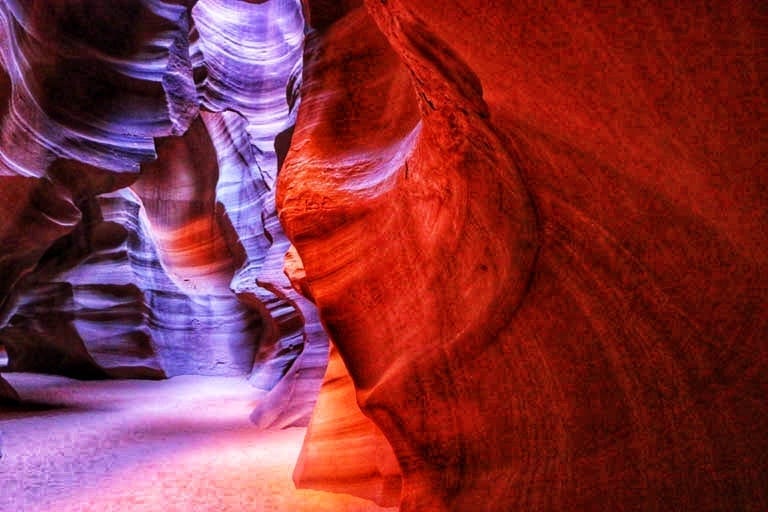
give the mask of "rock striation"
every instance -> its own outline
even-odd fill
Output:
[[[764,9],[758,2],[728,0],[705,7],[652,2],[610,6],[568,2],[439,2],[423,0],[60,0],[0,0],[0,344],[8,353],[10,370],[61,373],[81,378],[163,378],[181,374],[244,375],[265,394],[250,419],[261,428],[305,424],[323,382],[294,478],[297,485],[355,494],[410,511],[767,510],[768,459],[768,204],[764,173],[768,129]],[[0,377],[0,400],[19,400],[15,391]]]
[[[727,2],[710,9],[647,3],[606,9],[568,3],[461,3],[393,0],[369,1],[361,7],[346,3],[316,24],[306,43],[303,92],[293,142],[278,182],[278,212],[303,266],[303,281],[353,380],[360,409],[377,424],[393,448],[402,471],[402,511],[527,510],[758,510],[768,506],[764,453],[768,453],[768,295],[768,241],[763,226],[768,218],[768,199],[764,185],[766,117],[764,14],[755,2]],[[303,453],[320,453],[326,440],[309,437]],[[326,461],[326,485],[333,486],[332,459]],[[309,21],[325,3],[309,1]],[[339,431],[337,450],[351,444]]]
[[[371,500],[382,506],[391,507],[399,504],[401,485],[401,475],[398,463],[387,440],[377,426],[363,414],[356,402],[355,388],[342,359],[332,344],[326,372],[305,438],[303,446],[294,470],[294,481],[297,488],[314,489],[351,494]]]
[[[279,152],[284,153],[298,101],[305,24],[300,3],[292,0],[183,2],[156,0],[125,0],[105,6],[96,1],[34,2],[0,2],[0,97],[3,141],[0,150],[1,237],[0,270],[0,343],[8,349],[10,370],[56,372],[78,377],[163,378],[181,374],[250,375],[253,385],[271,393],[253,417],[265,426],[306,423],[327,359],[327,342],[312,304],[294,291],[283,271],[282,259],[289,246],[277,220],[273,198]]]

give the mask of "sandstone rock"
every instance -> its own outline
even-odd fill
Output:
[[[400,470],[389,443],[375,424],[362,413],[356,402],[354,385],[337,350],[331,344],[331,351],[325,376],[293,477],[297,487],[347,493],[369,499],[382,506],[394,506],[399,503],[401,482]]]
[[[72,0],[46,6],[44,2],[0,2],[0,100],[2,119],[0,234],[0,343],[7,345],[12,370],[57,372],[79,377],[163,377],[188,373],[220,375],[250,374],[252,383],[270,393],[255,416],[274,426],[306,423],[327,358],[327,341],[310,302],[296,294],[282,271],[282,257],[289,244],[277,221],[274,204],[278,137],[283,151],[298,104],[304,24],[300,3],[290,0],[259,2],[203,0],[193,3],[157,0],[117,2],[109,5]]]
[[[277,186],[280,216],[304,266],[309,290],[355,384],[362,412],[374,419],[394,448],[403,474],[402,510],[748,510],[768,507],[765,459],[754,454],[768,452],[768,348],[766,196],[762,181],[766,126],[760,32],[764,17],[755,3],[728,2],[706,10],[656,3],[601,9],[567,3],[477,4],[393,0],[364,2],[386,42],[358,8],[318,31],[307,44],[303,93],[292,145]]]
[[[326,330],[337,346],[296,474],[297,483],[395,503],[400,480],[402,511],[563,510],[768,510],[768,402],[768,233],[768,200],[764,183],[766,106],[763,10],[757,2],[728,1],[705,7],[651,3],[599,7],[569,2],[438,2],[422,0],[266,0],[0,1],[0,344],[8,349],[11,368],[93,377],[162,377],[184,373],[241,374],[266,393],[251,419],[261,428],[306,424],[328,355]],[[18,398],[0,378],[0,396]]]
[[[233,248],[243,259],[232,278],[230,286],[240,301],[259,311],[264,321],[251,377],[254,386],[270,391],[270,395],[253,414],[253,421],[262,426],[306,424],[327,361],[327,340],[312,304],[294,291],[283,271],[283,258],[289,244],[277,219],[274,197],[280,146],[294,121],[300,83],[304,21],[299,2],[292,0],[274,0],[262,3],[230,2],[218,0],[197,2],[192,12],[199,34],[198,48],[208,73],[203,84],[203,107],[216,113],[205,112],[202,117],[217,149],[221,176],[217,189],[217,197],[232,228]]]

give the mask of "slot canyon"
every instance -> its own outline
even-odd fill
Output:
[[[768,505],[768,11],[760,1],[666,2],[335,0],[0,0],[0,512],[96,511],[531,512],[765,512]]]

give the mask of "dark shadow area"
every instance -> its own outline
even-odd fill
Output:
[[[23,401],[19,403],[0,403],[0,421],[4,421],[24,418],[37,417],[52,415],[59,415],[63,413],[75,413],[87,411],[87,409],[59,403],[55,403],[32,401]]]

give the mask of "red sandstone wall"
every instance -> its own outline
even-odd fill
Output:
[[[279,215],[304,264],[309,289],[356,385],[358,402],[389,438],[403,471],[402,510],[696,510],[761,510],[768,507],[768,381],[768,242],[768,198],[765,185],[766,110],[765,11],[755,2],[727,2],[706,6],[645,2],[619,7],[550,3],[466,3],[372,0],[314,35],[305,52],[304,96],[293,141],[278,187]]]

